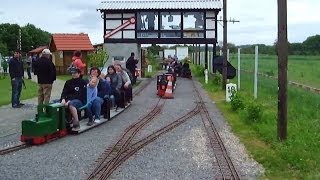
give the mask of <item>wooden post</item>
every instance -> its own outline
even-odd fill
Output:
[[[279,90],[278,95],[278,120],[277,127],[278,137],[281,142],[287,138],[287,74],[288,54],[288,50],[287,27],[287,0],[278,0],[278,40],[277,44],[278,52],[278,86]]]
[[[227,16],[227,5],[226,0],[223,0],[223,65],[222,82],[222,89],[224,90],[226,89],[227,77]]]
[[[103,16],[102,14],[103,22],[103,26],[104,24],[103,29],[103,35],[104,43],[106,43],[105,34],[106,36],[106,27],[107,29],[106,25],[107,27],[106,20],[106,13],[107,12],[103,11]]]

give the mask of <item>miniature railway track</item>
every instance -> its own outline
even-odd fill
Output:
[[[107,153],[104,153],[99,159],[99,163],[98,165],[88,178],[89,179],[108,179],[117,168],[124,162],[138,151],[147,145],[155,140],[162,135],[174,129],[196,115],[200,114],[207,133],[210,140],[210,143],[214,153],[217,160],[217,166],[214,166],[219,169],[219,173],[215,175],[215,178],[220,179],[240,179],[240,178],[233,164],[213,123],[203,100],[193,81],[194,88],[199,100],[199,101],[194,109],[190,111],[185,115],[179,118],[173,122],[160,129],[144,138],[134,143],[128,142],[125,147],[123,146],[120,148],[116,145],[111,148],[107,149]],[[113,155],[112,155],[111,151],[116,149]]]
[[[103,180],[108,179],[117,168],[124,162],[138,151],[150,143],[156,140],[160,136],[169,132],[185,122],[189,119],[196,115],[200,112],[200,107],[198,104],[194,109],[190,111],[185,115],[164,127],[151,134],[139,141],[134,143],[129,146],[125,150],[121,152],[120,158],[114,163],[109,165],[110,166],[105,167],[103,171],[98,179],[102,179]]]
[[[137,133],[146,125],[160,113],[164,105],[164,101],[159,98],[157,103],[155,107],[146,115],[137,122],[126,129],[125,132],[117,143],[112,147],[107,149],[97,161],[97,163],[96,167],[89,176],[88,179],[92,179],[98,177],[102,177],[105,170],[107,168],[114,166],[115,162],[116,164],[119,158],[120,159],[121,155],[126,149],[130,144]]]
[[[3,155],[13,152],[23,149],[30,147],[31,146],[25,143],[20,143],[20,144],[12,146],[2,149],[0,149],[0,155]]]
[[[219,174],[215,174],[215,179],[240,179],[240,178],[229,156],[221,138],[213,122],[202,98],[199,91],[198,90],[195,86],[194,82],[193,81],[193,85],[197,95],[200,100],[201,111],[200,115],[208,136],[213,151],[216,159],[217,161],[216,165],[213,166],[216,167],[219,169]]]

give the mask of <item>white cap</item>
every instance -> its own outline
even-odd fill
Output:
[[[52,54],[49,49],[44,49],[42,52],[43,55],[51,55]]]

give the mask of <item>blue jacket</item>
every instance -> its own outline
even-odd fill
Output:
[[[111,86],[109,82],[108,82],[104,79],[99,79],[99,82],[97,87],[98,93],[98,97],[103,98],[107,95],[110,95],[111,91]]]
[[[90,87],[88,84],[87,89],[87,103],[89,103],[93,101],[97,96],[97,87]]]
[[[15,58],[11,58],[13,59],[10,59],[9,64],[9,72],[11,79],[16,78],[22,78],[24,76],[24,72],[23,63],[22,61]]]

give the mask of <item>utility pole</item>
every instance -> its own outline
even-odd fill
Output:
[[[278,44],[277,48],[278,52],[278,89],[279,87],[278,96],[278,120],[277,127],[278,137],[281,142],[287,138],[287,74],[288,54],[288,50],[287,27],[287,0],[278,0]]]
[[[19,31],[17,43],[17,49],[21,51],[22,47],[21,49],[21,29],[19,29]]]
[[[223,0],[223,64],[222,83],[222,89],[224,90],[226,88],[227,76],[227,4],[226,0]]]

